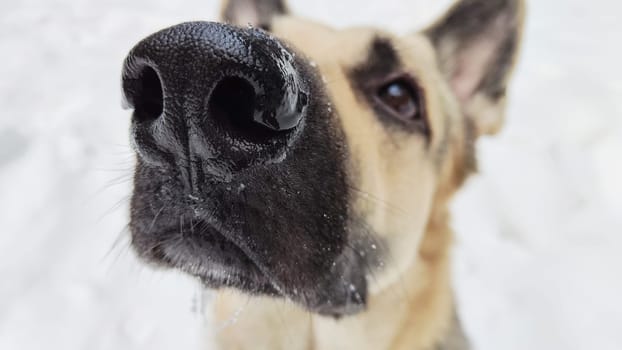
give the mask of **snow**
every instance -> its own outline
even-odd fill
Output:
[[[216,18],[218,2],[201,0],[169,1],[19,0],[0,3],[0,349],[194,349],[201,343],[200,333],[205,327],[217,329],[227,325],[213,325],[203,316],[205,293],[195,281],[177,273],[154,270],[139,263],[128,248],[126,222],[133,157],[127,140],[129,112],[120,109],[120,64],[133,43],[159,28],[187,20]],[[501,135],[480,142],[480,175],[469,182],[454,204],[454,223],[457,233],[454,261],[456,292],[464,323],[476,349],[586,349],[615,350],[622,344],[622,256],[618,253],[622,243],[622,83],[619,15],[622,5],[614,1],[549,0],[531,2],[525,46],[511,94],[508,122]],[[402,32],[428,22],[451,1],[387,0],[363,6],[356,0],[291,1],[294,11],[338,26],[376,24]],[[244,317],[243,307],[230,320]]]

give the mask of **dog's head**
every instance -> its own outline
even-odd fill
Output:
[[[137,155],[130,221],[133,248],[147,261],[180,269],[201,279],[207,287],[232,287],[251,293],[285,297],[316,313],[335,315],[351,314],[363,309],[368,295],[391,284],[416,260],[429,220],[475,167],[473,145],[478,135],[496,132],[502,124],[506,87],[518,46],[523,9],[521,0],[464,0],[455,4],[443,18],[426,30],[401,37],[370,28],[338,30],[290,15],[279,0],[232,0],[224,5],[223,18],[228,24],[204,22],[185,23],[157,32],[137,44],[127,57],[123,72],[124,97],[133,110],[132,137]]]

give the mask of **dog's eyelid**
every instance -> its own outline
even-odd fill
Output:
[[[384,120],[395,122],[406,129],[423,133],[429,139],[431,134],[429,126],[426,104],[425,92],[417,80],[408,73],[399,72],[390,75],[382,79],[377,79],[374,83],[370,83],[369,87],[365,89],[366,98],[370,100],[376,111]],[[392,96],[392,93],[402,94],[402,96]]]

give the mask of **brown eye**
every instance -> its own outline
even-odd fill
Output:
[[[396,117],[405,121],[410,121],[422,119],[419,95],[416,88],[408,81],[404,79],[397,79],[382,86],[377,92],[377,96],[381,103]]]

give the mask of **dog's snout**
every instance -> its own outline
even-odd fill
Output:
[[[134,108],[135,145],[147,162],[153,157],[158,158],[193,160],[187,163],[206,165],[202,172],[222,172],[223,168],[234,170],[281,158],[303,124],[309,99],[309,93],[305,78],[297,67],[295,56],[279,42],[260,30],[249,28],[244,29],[212,22],[190,22],[167,28],[144,39],[133,48],[125,61],[122,80],[124,97],[129,107]]]

